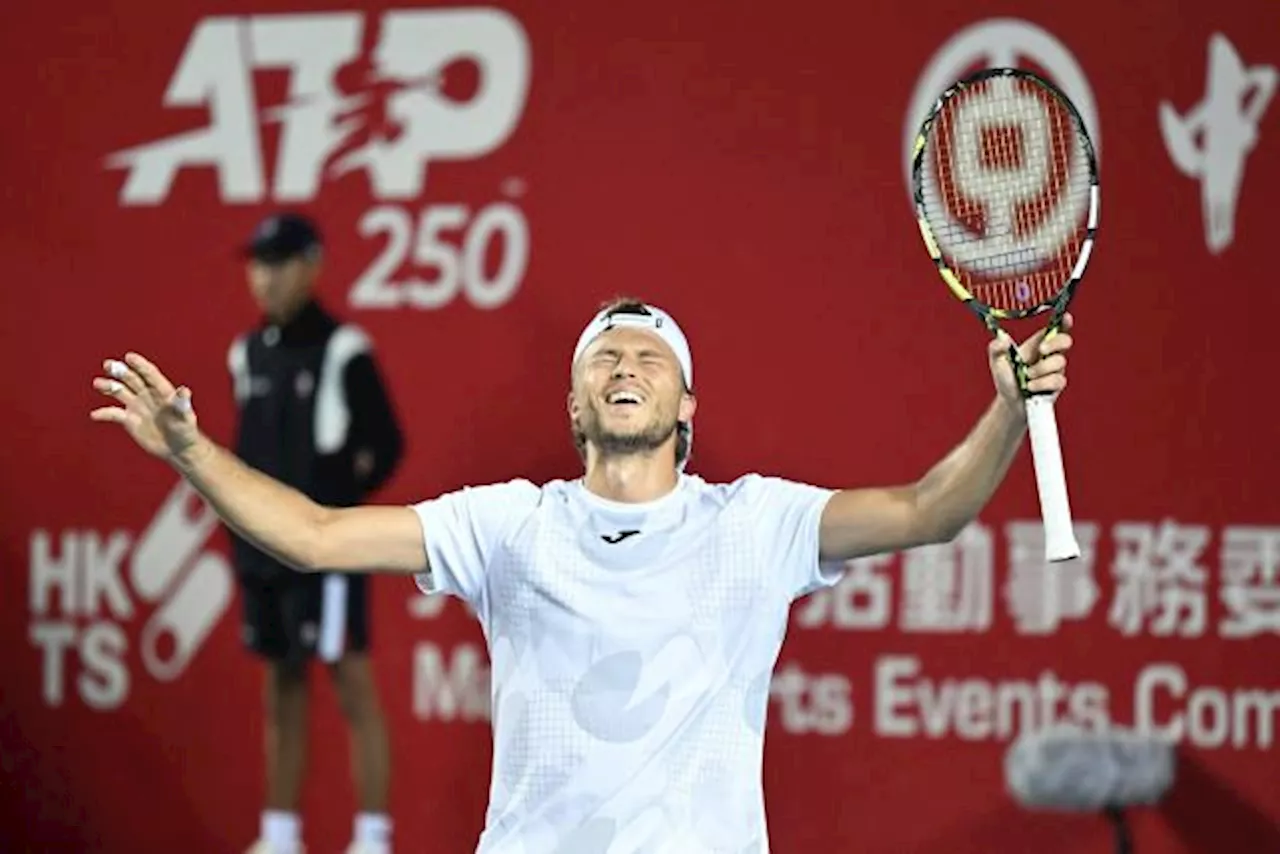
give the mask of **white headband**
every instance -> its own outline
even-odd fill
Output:
[[[607,330],[619,326],[647,329],[665,341],[674,352],[681,368],[687,390],[693,388],[693,377],[691,353],[686,337],[674,319],[664,311],[654,306],[645,304],[646,314],[620,312],[609,315],[603,310],[593,318],[580,335],[573,356],[573,365],[594,339]],[[684,471],[692,451],[693,427],[691,423],[685,422],[685,433],[688,450],[685,459],[678,464],[678,469]]]
[[[646,314],[639,314],[622,312],[609,315],[602,311],[594,317],[580,335],[572,358],[575,364],[584,351],[597,336],[610,329],[619,326],[627,326],[649,330],[666,342],[675,354],[683,373],[686,388],[693,389],[693,378],[691,352],[686,337],[674,319],[664,311],[651,305],[645,305]]]

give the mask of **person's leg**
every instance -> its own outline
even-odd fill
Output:
[[[264,816],[264,831],[270,822],[294,827],[292,834],[282,830],[282,835],[294,837],[294,845],[300,835],[299,805],[306,764],[308,725],[308,687],[305,661],[289,657],[271,662],[265,678],[265,710],[266,802]]]
[[[306,759],[307,707],[306,660],[291,635],[297,633],[290,620],[288,579],[254,579],[245,585],[245,619],[244,631],[246,644],[265,661],[263,691],[265,800],[261,817],[260,839],[252,851],[264,854],[300,854],[302,831],[298,809]]]
[[[384,854],[390,851],[391,822],[388,813],[388,794],[390,767],[388,734],[368,651],[369,643],[368,575],[343,575],[326,582],[326,613],[332,615],[329,621],[322,619],[320,654],[328,661],[342,712],[349,725],[351,772],[358,800],[358,813],[355,818],[351,851],[361,854]],[[340,621],[341,631],[334,628]]]
[[[332,671],[343,711],[350,728],[350,751],[352,775],[358,799],[359,811],[355,819],[353,833],[353,846],[363,854],[379,854],[390,851],[389,845],[391,822],[388,812],[388,794],[390,770],[389,741],[368,654],[352,652],[345,655],[333,665]]]

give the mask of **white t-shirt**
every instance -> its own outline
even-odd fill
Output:
[[[841,564],[819,565],[819,522],[830,490],[752,473],[728,484],[708,484],[695,475],[681,475],[677,489],[655,502],[633,505],[611,502],[588,492],[579,481],[552,481],[540,487],[525,480],[463,489],[417,505],[431,569],[416,578],[421,590],[456,595],[471,605],[483,628],[491,657],[494,758],[486,825],[477,850],[483,854],[699,854],[703,852],[768,853],[762,786],[762,750],[769,686],[794,599],[838,580]]]

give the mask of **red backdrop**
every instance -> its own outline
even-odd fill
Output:
[[[233,414],[224,349],[254,315],[233,249],[266,210],[295,205],[321,219],[331,243],[322,296],[371,332],[410,435],[407,461],[378,499],[404,503],[473,482],[571,474],[577,467],[562,409],[572,340],[598,302],[634,292],[673,310],[693,336],[701,399],[694,470],[715,480],[753,469],[840,487],[913,479],[959,440],[990,397],[982,329],[951,300],[931,270],[909,214],[904,172],[907,126],[941,85],[975,64],[1035,65],[1068,87],[1100,139],[1103,200],[1099,246],[1075,307],[1079,338],[1059,416],[1074,511],[1090,553],[1082,563],[1052,574],[1035,557],[1036,494],[1025,452],[979,522],[951,546],[860,564],[843,587],[798,604],[775,682],[765,767],[775,851],[946,852],[1107,850],[1106,826],[1091,818],[1025,814],[1003,790],[1000,757],[1017,731],[1052,719],[1160,726],[1181,743],[1179,782],[1167,805],[1137,817],[1138,848],[1147,853],[1279,851],[1280,469],[1273,446],[1276,294],[1266,198],[1280,191],[1280,106],[1272,103],[1280,14],[1273,0],[1170,4],[942,3],[643,4],[510,2],[501,11],[232,0],[153,5],[26,1],[7,11],[0,54],[6,86],[3,199],[5,418],[0,522],[4,851],[239,851],[255,834],[260,794],[259,669],[240,647],[224,534],[163,465],[143,459],[118,432],[89,424],[90,380],[101,358],[136,347],[193,388],[204,427],[225,441]],[[459,605],[416,598],[410,581],[384,577],[375,586],[377,670],[394,739],[393,810],[402,851],[469,852],[481,825],[488,779],[485,662],[479,630]],[[306,829],[313,851],[339,850],[351,826],[346,737],[328,684],[318,679]]]

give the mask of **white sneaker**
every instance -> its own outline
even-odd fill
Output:
[[[352,842],[345,852],[345,854],[391,854],[391,848],[389,844],[383,844],[364,842]]]
[[[259,839],[244,854],[286,854],[285,849],[274,846],[266,840]],[[299,844],[292,854],[305,854],[305,847]]]

